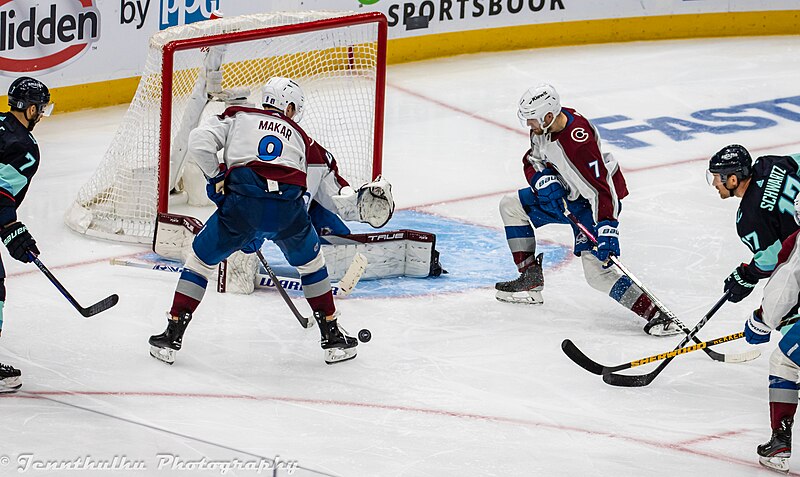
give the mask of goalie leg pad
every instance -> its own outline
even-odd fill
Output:
[[[356,254],[360,253],[364,255],[368,263],[363,279],[387,278],[405,276],[420,278],[439,275],[444,272],[439,264],[438,253],[435,249],[435,234],[406,229],[379,233],[340,235],[327,235],[322,237],[322,249],[332,280],[338,280],[342,277],[352,262]]]
[[[202,229],[203,225],[199,220],[192,217],[175,214],[159,213],[156,219],[156,223],[153,246],[153,251],[159,255],[175,260],[186,261],[191,251],[191,246],[195,236]]]
[[[259,269],[259,260],[255,253],[245,253],[238,251],[230,256],[227,260],[220,263],[220,268],[218,290],[222,292],[228,292],[240,294],[250,294],[254,291],[256,279]]]

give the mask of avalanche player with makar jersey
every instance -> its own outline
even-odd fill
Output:
[[[788,473],[789,469],[788,461],[791,454],[791,433],[794,417],[798,403],[798,391],[800,387],[800,325],[794,325],[787,330],[770,357],[769,382],[769,401],[772,436],[768,442],[757,447],[760,463],[766,467],[781,472]],[[781,322],[797,316],[800,305],[800,243],[797,238],[800,231],[796,231],[783,241],[777,257],[777,264],[764,288],[764,294],[760,307],[751,314],[745,324],[745,338],[751,345],[769,342],[771,330],[781,328]],[[795,222],[800,225],[800,194],[794,200],[793,214]]]
[[[318,236],[311,224],[303,197],[306,188],[307,158],[311,141],[297,122],[303,114],[304,97],[302,90],[293,80],[268,83],[263,90],[263,109],[236,106],[228,108],[220,115],[209,118],[189,135],[189,154],[208,179],[208,196],[218,207],[192,242],[192,248],[178,282],[165,331],[150,338],[151,355],[171,364],[182,345],[182,337],[205,292],[207,284],[217,265],[235,251],[242,250],[253,252],[259,249],[265,238],[273,241],[280,248],[287,260],[300,274],[304,293],[319,326],[326,363],[331,364],[355,358],[357,340],[345,334],[339,326],[327,271]],[[223,163],[219,163],[217,152],[224,148]]]
[[[518,115],[523,126],[530,128],[530,148],[523,157],[524,173],[530,186],[505,196],[500,202],[500,211],[509,247],[520,274],[516,280],[496,284],[496,298],[503,302],[541,304],[544,281],[541,253],[537,256],[534,229],[549,224],[571,224],[575,239],[573,253],[581,259],[586,281],[590,286],[606,294],[647,321],[644,329],[649,335],[663,336],[678,333],[678,329],[641,289],[609,262],[610,256],[620,256],[618,221],[622,200],[628,193],[625,181],[616,161],[610,153],[602,153],[599,134],[591,123],[573,109],[561,106],[559,95],[550,84],[542,84],[525,91],[519,103]],[[598,243],[596,248],[581,231],[565,214],[564,204],[583,226],[593,231]]]

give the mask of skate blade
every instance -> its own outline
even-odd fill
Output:
[[[21,377],[14,376],[16,377],[10,377],[0,381],[0,393],[13,393],[20,389],[22,385]]]
[[[170,365],[174,363],[176,356],[177,350],[172,349],[168,348],[162,348],[154,346],[150,346],[150,355],[156,359]]]
[[[789,471],[789,457],[782,457],[774,456],[772,457],[759,457],[759,463],[766,468],[780,473],[787,474]]]
[[[680,329],[673,325],[672,327],[665,329],[665,325],[656,325],[650,329],[647,333],[652,336],[660,337],[673,336],[681,333]]]
[[[541,291],[531,290],[533,291],[513,292],[496,291],[496,299],[502,302],[519,304],[540,305],[544,303],[543,297]]]
[[[350,360],[355,358],[357,354],[357,347],[351,348],[333,348],[324,350],[324,357],[326,364],[334,364]]]

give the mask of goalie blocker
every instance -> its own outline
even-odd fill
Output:
[[[362,279],[373,279],[406,276],[420,278],[440,275],[447,272],[440,265],[438,252],[435,248],[436,234],[408,229],[399,230],[373,233],[340,235],[325,235],[321,237],[322,249],[330,279],[336,281],[342,278],[357,254],[364,254],[368,263]],[[181,215],[158,213],[153,246],[153,252],[167,258],[184,261],[194,237],[202,227],[200,221],[194,218]],[[218,291],[248,294],[253,292],[260,265],[256,255],[236,252],[220,265]]]

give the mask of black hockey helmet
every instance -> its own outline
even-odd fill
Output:
[[[711,157],[708,170],[712,174],[719,174],[722,181],[724,183],[731,174],[735,175],[740,181],[751,176],[752,172],[752,160],[748,151],[743,146],[736,144],[732,144],[724,147]]]
[[[8,91],[8,98],[9,106],[14,110],[23,111],[32,105],[36,105],[39,112],[43,112],[45,106],[50,103],[50,94],[49,90],[41,81],[28,77],[20,77],[11,84]]]

